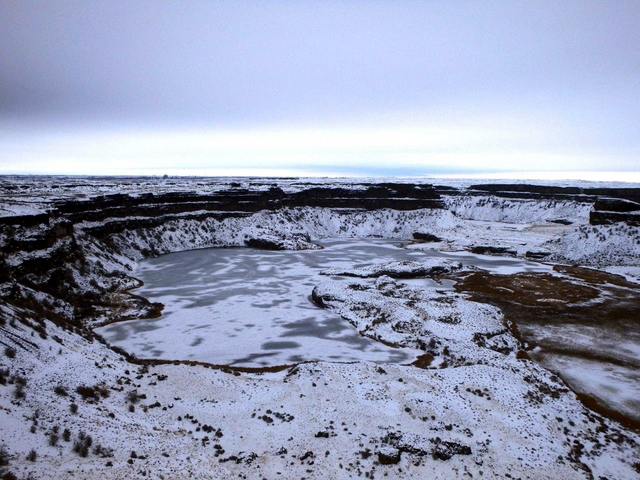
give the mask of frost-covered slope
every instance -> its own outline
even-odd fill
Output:
[[[577,224],[584,224],[589,222],[589,213],[592,208],[592,203],[561,200],[545,199],[532,200],[528,199],[504,198],[493,196],[477,196],[453,196],[445,197],[445,206],[462,219],[499,222],[533,224],[557,220],[568,220]]]
[[[554,251],[557,260],[569,263],[587,265],[596,267],[615,266],[640,266],[640,227],[627,225],[623,223],[612,225],[583,226],[558,238],[549,240],[547,244],[548,248]]]
[[[438,232],[443,232],[460,223],[450,212],[441,210],[396,211],[392,210],[363,211],[304,207],[222,218],[209,217],[193,219],[170,216],[157,226],[129,229],[110,235],[109,240],[120,252],[135,260],[150,254],[154,255],[197,248],[217,246],[243,246],[247,238],[255,237],[258,232],[268,235],[291,235],[303,232],[313,238],[360,238],[373,237],[411,239],[414,232],[426,228]],[[78,224],[79,229],[96,227],[94,223]]]
[[[401,186],[383,188],[403,210],[376,207],[377,198],[367,198],[366,208],[260,205],[237,211],[222,203],[173,203],[160,212],[145,204],[129,216],[126,197],[110,198],[110,211],[66,205],[67,213],[55,213],[56,201],[95,196],[102,187],[107,194],[124,193],[117,185],[77,184],[62,191],[43,179],[37,186],[43,198],[17,195],[4,213],[54,212],[44,217],[0,221],[0,343],[0,420],[2,473],[27,478],[321,478],[519,478],[635,478],[639,475],[640,441],[638,434],[585,408],[561,380],[519,353],[521,345],[496,308],[476,303],[463,295],[412,289],[384,277],[371,287],[345,290],[345,282],[320,284],[315,295],[371,338],[419,347],[425,354],[416,365],[310,363],[275,371],[245,372],[190,363],[141,361],[113,350],[92,333],[91,325],[127,318],[154,317],[161,308],[126,292],[138,284],[134,276],[137,260],[152,255],[213,246],[242,246],[250,238],[276,239],[286,246],[306,246],[293,239],[377,236],[411,241],[415,233],[437,235],[443,242],[415,244],[411,247],[457,251],[479,246],[505,246],[521,257],[533,252],[550,259],[629,269],[640,264],[639,228],[629,225],[586,227],[591,204],[579,201],[447,195],[444,208],[415,208],[400,195]],[[151,191],[179,194],[194,184],[156,186],[148,180],[128,183],[127,191],[139,199]],[[219,202],[219,191],[251,190],[250,181],[238,179],[201,187]],[[272,191],[272,182],[260,181],[255,187],[260,201],[283,195]],[[291,181],[282,190],[301,193],[309,186]],[[380,190],[358,184],[359,195]]]
[[[474,364],[452,368],[424,370],[415,367],[367,364],[307,364],[276,373],[235,373],[198,366],[180,365],[136,366],[102,346],[50,325],[46,328],[56,341],[35,337],[31,349],[2,360],[7,385],[0,385],[0,415],[8,469],[21,477],[44,478],[182,478],[186,475],[201,478],[353,478],[361,476],[408,478],[422,477],[435,478],[503,478],[507,476],[541,479],[634,478],[639,437],[586,410],[557,378],[529,361],[507,356],[502,364]]]

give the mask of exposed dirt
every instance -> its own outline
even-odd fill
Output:
[[[640,286],[637,284],[627,281],[624,277],[606,272],[585,267],[564,265],[554,265],[554,271],[561,273],[566,274],[592,284],[602,285],[603,284],[609,284],[629,288],[633,290],[638,290]]]
[[[516,323],[525,339],[531,343],[526,332],[528,325],[551,325],[572,324],[596,327],[622,334],[633,332],[640,332],[640,286],[626,281],[622,277],[587,268],[559,266],[554,269],[563,275],[562,277],[545,274],[533,274],[495,275],[485,272],[476,272],[469,274],[450,275],[449,278],[456,279],[455,290],[471,294],[474,300],[495,305],[501,308],[507,318]],[[563,349],[562,345],[552,344],[548,347]]]
[[[504,305],[540,306],[553,305],[552,309],[558,306],[565,306],[594,299],[600,295],[598,289],[585,285],[578,284],[568,279],[545,274],[522,273],[510,275],[495,275],[482,271],[458,277],[455,290],[471,293],[481,301],[494,304],[499,303],[500,308]]]
[[[455,287],[457,291],[470,294],[473,300],[498,306],[508,320],[514,323],[522,338],[528,344],[527,349],[533,358],[540,361],[544,356],[565,355],[640,370],[640,361],[615,349],[605,347],[607,342],[616,343],[616,339],[632,339],[640,335],[640,286],[627,281],[622,277],[597,270],[574,266],[555,266],[554,270],[560,275],[523,273],[511,275],[496,275],[485,272],[461,273],[448,276],[456,281]],[[577,391],[578,396],[585,406],[622,423],[627,427],[640,430],[640,419],[621,413],[585,392]],[[600,337],[591,342],[559,335],[541,334],[546,329],[552,333],[562,326],[568,329],[597,328]],[[537,353],[531,352],[537,347]]]
[[[430,353],[426,353],[417,357],[415,361],[410,364],[417,367],[419,368],[426,369],[431,365],[431,364],[434,359],[434,355]]]

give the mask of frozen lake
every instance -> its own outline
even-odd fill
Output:
[[[465,253],[451,254],[398,248],[402,242],[378,239],[322,240],[323,250],[295,251],[268,251],[245,248],[219,248],[179,252],[141,261],[135,275],[146,284],[134,292],[165,306],[162,316],[154,319],[140,319],[112,324],[96,330],[110,342],[142,358],[158,358],[176,360],[193,360],[216,364],[253,367],[280,365],[314,360],[347,362],[366,361],[385,363],[411,363],[421,351],[404,348],[394,348],[360,335],[353,326],[332,312],[318,308],[309,298],[314,286],[328,278],[318,273],[329,267],[359,267],[388,261],[419,260],[432,256],[444,257],[468,265],[472,264],[494,272],[507,273],[519,271],[549,271],[549,267],[538,263],[506,258],[489,257]],[[451,288],[452,282],[440,285],[429,279],[407,280],[408,284]],[[340,281],[365,283],[373,280],[338,277],[328,277]]]
[[[635,290],[581,280],[564,274],[564,282],[553,287],[547,284],[548,275],[559,278],[552,266],[515,258],[476,255],[466,252],[449,253],[401,248],[401,241],[377,239],[338,239],[317,242],[325,249],[301,251],[269,251],[246,248],[217,248],[179,252],[141,261],[135,275],[146,283],[136,293],[166,306],[161,317],[118,322],[96,330],[110,342],[141,358],[200,361],[213,364],[249,367],[267,367],[308,361],[401,363],[410,364],[422,351],[406,348],[395,348],[360,335],[353,326],[333,312],[318,307],[309,299],[314,286],[327,279],[353,283],[367,283],[375,280],[349,277],[327,277],[319,273],[328,268],[357,268],[379,263],[440,257],[481,268],[488,276],[482,282],[485,286],[498,281],[494,300],[485,299],[503,308],[508,317],[516,322],[526,339],[537,347],[531,355],[543,365],[558,373],[576,389],[633,418],[637,418],[638,396],[638,355],[637,294]],[[565,295],[560,286],[575,294],[580,285],[598,289],[597,298],[556,303]],[[454,280],[445,280],[440,284],[430,279],[413,279],[402,282],[442,289],[453,288]],[[541,273],[535,286],[518,286],[518,273]],[[505,292],[521,295],[529,290],[542,296],[533,303],[510,297]],[[464,291],[474,294],[474,287],[465,287]]]

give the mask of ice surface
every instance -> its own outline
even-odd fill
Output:
[[[640,410],[640,373],[637,368],[611,364],[611,363],[565,355],[544,356],[541,363],[552,371],[560,372],[565,380],[576,390],[594,397],[601,403],[632,418],[638,418]]]
[[[327,266],[363,262],[381,255],[407,254],[393,243],[355,241],[323,241],[324,250],[272,252],[247,248],[233,249],[224,248],[188,251],[142,261],[136,273],[146,284],[135,292],[166,305],[161,318],[121,322],[98,329],[110,342],[143,357],[198,360],[216,364],[247,366],[281,365],[313,360],[340,361],[369,361],[391,363],[410,363],[419,352],[412,349],[393,348],[361,336],[352,326],[335,314],[314,305],[308,297],[319,278],[319,271]]]
[[[519,259],[499,258],[462,253],[454,254],[398,248],[401,242],[376,239],[361,240],[325,240],[320,242],[324,250],[275,252],[243,248],[203,249],[172,254],[142,261],[136,274],[146,284],[135,292],[165,306],[162,317],[153,319],[138,319],[109,325],[96,330],[111,342],[142,358],[183,359],[242,366],[272,366],[312,360],[339,361],[368,361],[392,363],[410,363],[420,352],[416,350],[393,348],[363,337],[347,322],[334,313],[317,307],[308,299],[315,285],[327,279],[319,273],[331,268],[337,271],[368,267],[374,262],[411,261],[430,265],[444,263],[471,265],[497,272],[530,270],[547,271],[549,266]],[[408,281],[412,286],[447,288],[434,280],[426,278]],[[354,281],[335,276],[336,281]],[[373,281],[358,279],[363,283]]]

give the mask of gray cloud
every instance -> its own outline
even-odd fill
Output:
[[[540,142],[539,148],[616,150],[638,153],[640,124],[640,4],[636,1],[597,2],[551,1],[424,1],[255,2],[116,0],[106,2],[5,0],[0,5],[0,119],[7,126],[21,119],[61,121],[83,124],[98,122],[130,124],[203,125],[231,128],[275,124],[331,124],[337,122],[385,122],[392,119],[428,118],[430,122],[501,116],[548,128],[550,137],[565,130],[566,141]]]

